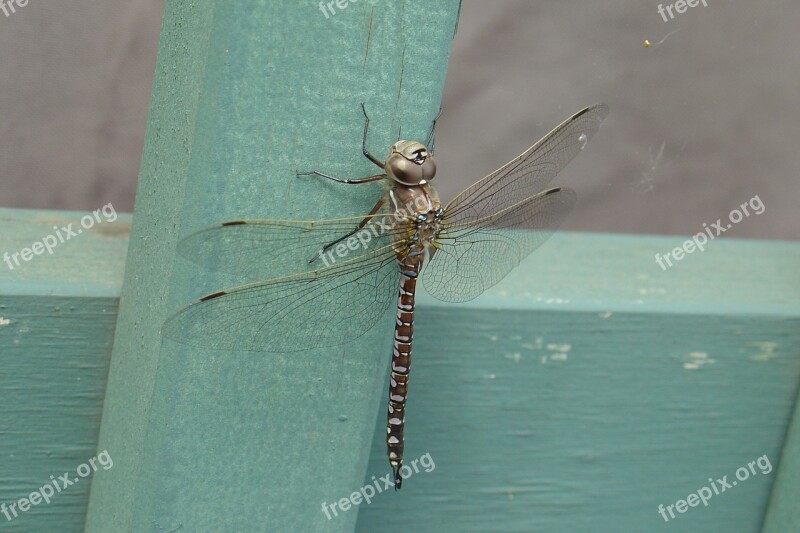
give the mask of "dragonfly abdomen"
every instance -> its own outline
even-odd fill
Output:
[[[402,482],[401,472],[403,456],[404,442],[403,434],[405,418],[405,407],[410,366],[411,362],[416,279],[419,273],[422,260],[422,255],[410,255],[399,263],[401,275],[398,298],[389,391],[389,399],[387,423],[387,450],[389,461],[394,473],[395,488],[400,489]]]

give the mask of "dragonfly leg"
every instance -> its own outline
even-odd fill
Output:
[[[320,171],[313,170],[313,171],[296,172],[296,176],[313,175],[317,175],[340,183],[353,184],[362,184],[380,180],[386,178],[386,174],[381,174],[370,176],[364,178],[348,179],[342,179]]]
[[[356,226],[354,229],[341,237],[325,245],[316,253],[309,258],[308,263],[311,263],[321,257],[329,250],[336,245],[352,236],[362,229],[371,219],[371,217],[377,213],[385,201],[385,197],[382,196],[371,210],[369,214],[364,217]]]
[[[385,163],[373,155],[369,152],[366,146],[369,124],[370,120],[368,116],[363,103],[361,103],[361,107],[365,118],[364,129],[362,141],[362,151],[365,157],[366,157],[376,165],[382,169],[385,167]]]
[[[437,122],[442,113],[442,108],[440,107],[439,111],[435,118],[432,121],[431,127],[429,131],[428,135],[426,139],[426,146],[432,155],[434,154],[435,134],[435,130]]]
[[[320,171],[315,170],[306,172],[296,172],[297,176],[306,175],[317,175],[335,181],[342,183],[355,184],[366,183],[386,178],[386,173],[355,179],[342,179]],[[370,153],[366,146],[370,119],[367,114],[363,102],[361,106],[365,119],[362,143],[362,149],[363,155],[369,159],[373,163],[383,170],[385,167],[385,163]]]

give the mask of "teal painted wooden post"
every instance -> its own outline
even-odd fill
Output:
[[[92,477],[109,473],[104,467],[52,496],[49,504],[42,500],[27,510],[20,510],[19,501],[67,472],[74,480],[79,467],[95,456],[105,385],[130,224],[129,215],[104,217],[89,230],[81,228],[80,221],[86,213],[0,209],[0,342],[0,510],[0,530],[7,532],[55,531],[78,532],[83,530]],[[70,225],[81,233],[50,248],[54,253],[32,254],[36,243],[53,243],[60,233],[66,237],[62,227]]]
[[[800,531],[800,396],[798,396],[790,429],[781,454],[780,469],[771,493],[763,533],[781,533],[791,531]]]
[[[402,127],[404,135],[423,137],[437,111],[459,2],[388,1],[332,3],[335,14],[321,12],[317,2],[167,1],[123,293],[99,444],[115,456],[115,467],[93,484],[86,531],[139,531],[181,528],[186,531],[348,531],[354,527],[356,512],[329,522],[322,511],[322,504],[348,495],[363,478],[376,415],[384,391],[390,337],[386,328],[378,328],[344,348],[287,355],[207,352],[160,342],[159,329],[167,315],[189,299],[234,283],[234,279],[203,272],[174,257],[180,236],[215,221],[244,217],[307,219],[365,214],[380,193],[380,186],[352,187],[294,176],[296,168],[320,168],[347,177],[370,175],[374,170],[359,152],[362,120],[359,104],[365,102],[373,120],[369,145],[382,154]],[[297,328],[315,327],[297,316]]]

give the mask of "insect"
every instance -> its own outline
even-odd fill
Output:
[[[394,301],[397,305],[390,377],[386,444],[396,490],[402,485],[405,410],[412,349],[416,285],[420,279],[429,294],[448,303],[472,300],[494,285],[552,234],[575,204],[576,196],[572,189],[545,187],[586,145],[609,112],[604,104],[589,107],[574,114],[520,155],[466,189],[443,207],[431,182],[436,173],[433,151],[434,120],[425,144],[401,139],[390,147],[388,158],[382,161],[367,151],[369,119],[362,103],[365,118],[362,145],[363,155],[382,170],[374,176],[345,180],[320,171],[298,172],[299,176],[314,175],[342,183],[359,184],[382,180],[388,185],[368,216],[318,221],[297,221],[261,219],[228,221],[193,233],[179,243],[178,253],[197,263],[259,281],[209,294],[169,317],[162,330],[164,337],[195,346],[216,349],[273,352],[289,352],[347,344],[375,325]],[[310,253],[309,263],[316,267],[296,273],[298,253]],[[306,319],[307,329],[297,328],[297,315]]]

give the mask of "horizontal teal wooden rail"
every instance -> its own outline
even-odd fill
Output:
[[[789,531],[799,518],[791,499],[798,489],[796,434],[781,453],[800,380],[800,284],[796,273],[800,245],[786,242],[719,240],[664,273],[655,263],[654,254],[679,246],[681,238],[566,233],[558,234],[499,285],[469,305],[449,306],[422,296],[415,340],[418,346],[407,418],[408,463],[418,458],[417,469],[399,493],[377,491],[371,502],[341,512],[341,500],[351,494],[330,494],[303,513],[320,518],[320,529],[358,512],[357,531],[721,531],[758,531],[770,501],[768,531]],[[97,434],[130,219],[123,214],[113,223],[104,223],[13,270],[0,263],[0,396],[4,413],[0,421],[0,504],[20,501],[55,476],[72,471],[97,453]],[[3,531],[82,531],[88,486],[121,466],[117,460],[111,469],[98,471],[9,522],[0,514]],[[0,253],[20,251],[54,232],[53,227],[79,222],[83,213],[0,210]],[[680,514],[674,504],[725,476],[730,483],[747,463],[755,463],[745,481]],[[383,446],[383,402],[370,415],[376,432],[364,486],[388,473]],[[342,393],[347,385],[331,373],[324,385]],[[204,461],[225,461],[225,450],[208,449]],[[227,491],[226,481],[208,477],[208,489]],[[657,506],[673,506],[674,517],[665,522]],[[339,366],[351,365],[354,354],[342,351]],[[256,427],[263,422],[258,408],[247,415]],[[154,531],[180,526],[167,520],[153,525]],[[335,404],[319,407],[338,419]],[[295,449],[280,452],[291,462]]]
[[[75,479],[78,467],[95,456],[102,408],[130,224],[130,215],[122,215],[112,222],[104,217],[88,231],[81,226],[82,213],[12,210],[0,209],[0,255],[10,260],[0,262],[0,507],[0,531],[83,531],[91,478],[109,473],[103,468],[52,496],[50,503],[41,502],[24,512],[19,510],[19,501],[65,473],[70,473],[69,481]],[[56,246],[37,255],[32,251],[53,242],[55,236]],[[81,234],[66,238],[80,229]]]

